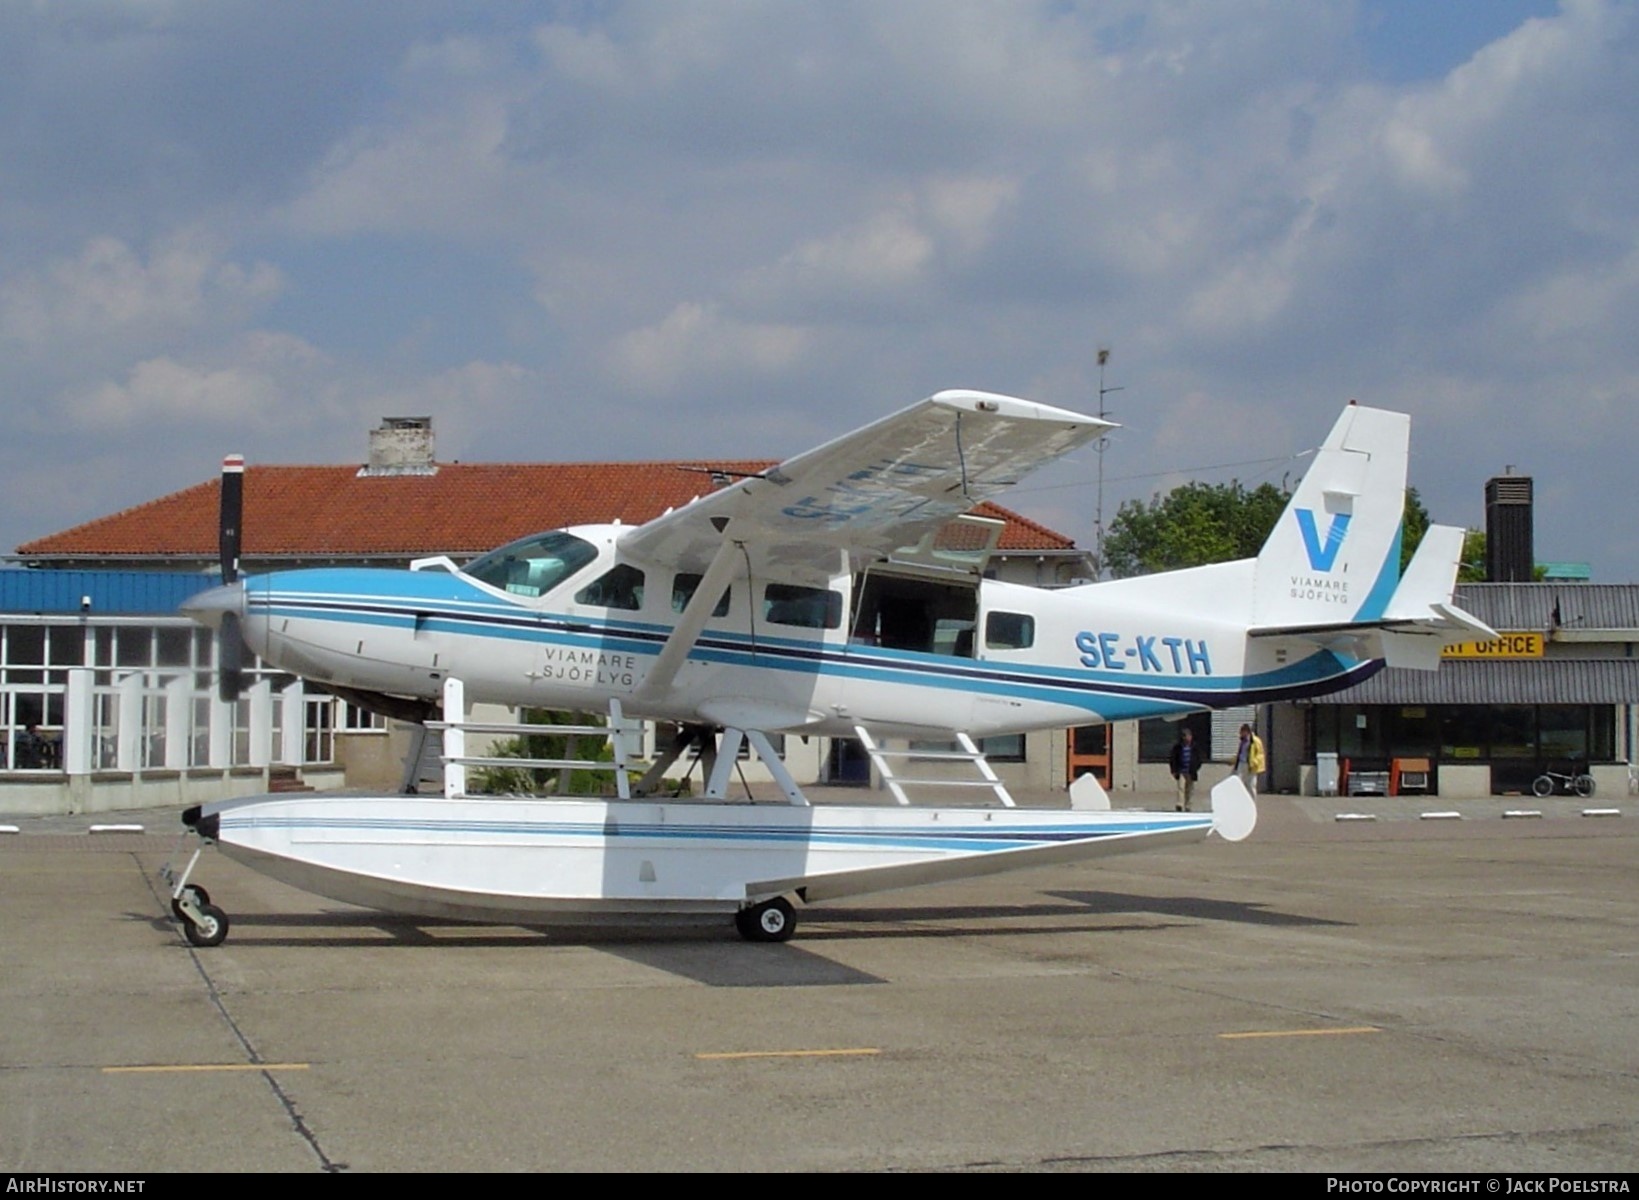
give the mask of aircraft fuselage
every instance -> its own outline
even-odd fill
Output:
[[[1158,577],[1046,589],[878,565],[867,572],[835,574],[823,587],[777,579],[736,578],[672,678],[650,687],[650,673],[700,578],[620,554],[621,526],[592,526],[525,541],[510,558],[500,550],[462,570],[311,569],[252,576],[243,584],[244,633],[249,646],[269,664],[322,683],[401,696],[435,697],[447,676],[460,678],[475,701],[540,708],[601,710],[615,697],[630,716],[823,734],[848,734],[857,726],[910,735],[962,730],[981,736],[1159,715],[1333,690],[1364,676],[1376,665],[1306,643],[1247,637],[1252,559]]]

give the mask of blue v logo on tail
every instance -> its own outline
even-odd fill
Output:
[[[1296,514],[1310,566],[1316,571],[1327,572],[1331,571],[1348,528],[1351,514],[1341,513],[1334,515],[1325,536],[1323,545],[1317,529],[1314,512],[1310,509],[1298,508]]]

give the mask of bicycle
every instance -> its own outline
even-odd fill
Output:
[[[1591,797],[1594,792],[1594,781],[1591,775],[1584,773],[1561,773],[1546,769],[1543,774],[1537,777],[1532,784],[1532,791],[1536,797],[1545,798],[1558,792],[1565,795],[1574,794],[1584,798]]]

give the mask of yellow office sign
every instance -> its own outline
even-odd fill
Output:
[[[1442,657],[1456,659],[1507,659],[1540,658],[1545,656],[1545,635],[1539,632],[1504,632],[1498,639],[1479,642],[1468,642],[1445,645],[1442,650]]]

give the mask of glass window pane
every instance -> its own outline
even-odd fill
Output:
[[[980,748],[989,760],[999,762],[1026,762],[1026,746],[1024,734],[988,736],[980,741]]]
[[[575,597],[576,603],[615,609],[636,611],[642,607],[644,588],[644,572],[624,563],[615,567],[579,591]]]
[[[162,627],[157,630],[157,643],[158,665],[169,667],[185,667],[190,665],[190,657],[193,640],[193,630],[186,628]]]
[[[45,644],[45,630],[42,626],[13,625],[8,628],[7,645],[7,662],[13,666],[39,666],[44,664]]]
[[[841,593],[824,589],[782,584],[768,584],[765,589],[762,616],[771,623],[810,628],[839,628],[841,623],[842,599]]]
[[[50,664],[58,666],[78,666],[83,664],[85,645],[85,632],[77,626],[65,627],[51,627],[49,634],[49,648]]]
[[[501,590],[525,597],[536,597],[548,591],[596,558],[596,549],[589,542],[562,531],[522,539],[487,554],[464,567],[463,573]]]
[[[1492,736],[1491,755],[1492,759],[1523,758],[1535,759],[1537,755],[1536,710],[1530,705],[1499,705],[1492,709]]]
[[[1588,759],[1589,746],[1588,735],[1589,731],[1588,710],[1582,706],[1543,706],[1540,710],[1541,757],[1552,762],[1576,760],[1585,764]]]
[[[1212,756],[1211,737],[1211,713],[1190,713],[1180,720],[1146,719],[1139,722],[1140,746],[1140,762],[1169,763],[1173,746],[1180,740],[1183,728],[1191,729],[1194,743],[1200,750],[1204,761],[1210,761]]]
[[[123,667],[145,667],[152,664],[152,637],[150,628],[121,627],[117,630],[115,665]]]
[[[674,612],[682,612],[697,590],[704,576],[697,573],[679,573],[674,578],[671,604]],[[731,589],[725,588],[711,615],[715,617],[723,617],[729,612]]]
[[[986,619],[986,647],[992,649],[1023,649],[1032,647],[1034,638],[1034,619],[1031,615],[1005,612],[990,612]]]
[[[1481,760],[1487,756],[1489,712],[1484,706],[1442,706],[1439,716],[1440,736],[1440,758],[1461,762]]]
[[[1424,706],[1403,706],[1388,711],[1389,751],[1395,757],[1432,757],[1439,746],[1439,723],[1434,709]]]

